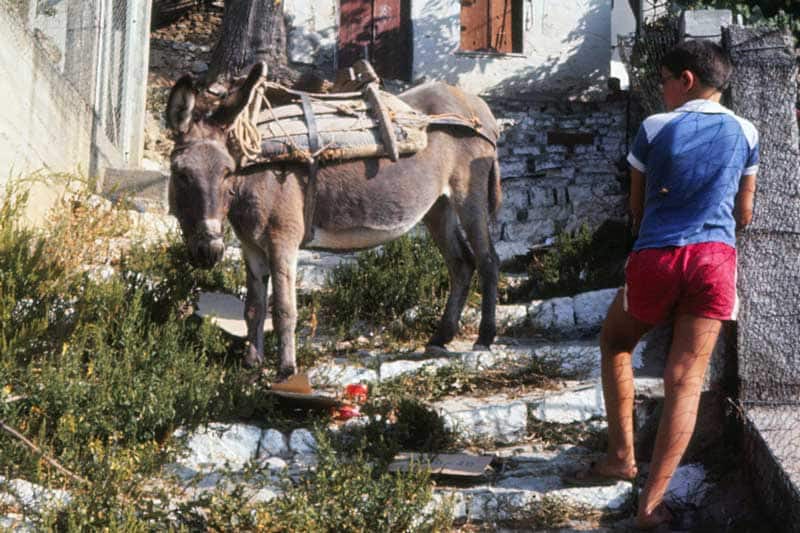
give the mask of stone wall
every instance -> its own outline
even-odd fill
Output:
[[[627,164],[621,164],[627,149],[626,103],[622,102],[580,102],[544,103],[506,99],[488,99],[503,132],[499,144],[499,151],[504,199],[492,233],[501,259],[505,261],[528,252],[532,246],[549,242],[561,231],[573,231],[585,223],[594,229],[607,219],[623,219],[626,211],[626,196]]]

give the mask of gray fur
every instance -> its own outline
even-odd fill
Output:
[[[495,146],[464,128],[431,129],[427,149],[394,163],[386,159],[357,160],[326,165],[319,170],[314,238],[307,247],[342,251],[375,246],[403,234],[422,220],[445,258],[451,280],[451,291],[437,331],[428,343],[432,347],[442,347],[453,339],[475,269],[481,279],[482,315],[477,345],[488,346],[494,341],[498,262],[489,231],[489,219],[500,203],[500,178]],[[294,337],[297,318],[295,288],[297,254],[304,235],[303,207],[307,168],[300,164],[264,165],[237,170],[225,146],[226,131],[234,113],[222,106],[207,119],[196,118],[184,129],[176,128],[176,148],[171,157],[170,208],[179,221],[194,262],[209,268],[221,258],[223,252],[210,244],[219,237],[199,228],[215,227],[202,221],[228,219],[242,244],[247,268],[247,291],[245,318],[248,328],[247,365],[263,364],[263,325],[266,314],[266,283],[271,275],[274,296],[273,323],[279,338],[280,376],[296,372]],[[498,133],[494,118],[484,101],[443,84],[437,83],[416,87],[400,97],[419,111],[430,114],[456,113],[481,123],[483,133],[496,140]],[[191,99],[175,92],[193,90],[184,84],[175,87],[169,101],[184,104]],[[237,102],[232,105],[239,105],[248,92],[246,83]],[[187,113],[186,109],[168,110],[168,114]]]

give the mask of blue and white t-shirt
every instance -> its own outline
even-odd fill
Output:
[[[708,242],[721,242],[735,247],[735,221],[733,217],[734,201],[742,176],[756,174],[759,162],[758,132],[751,122],[738,116],[720,104],[703,99],[688,102],[671,112],[652,115],[642,123],[628,157],[628,163],[646,175],[645,205],[639,233],[634,250]]]

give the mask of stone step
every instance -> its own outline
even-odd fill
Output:
[[[102,195],[112,200],[127,199],[131,201],[140,209],[166,213],[168,211],[167,192],[169,174],[160,170],[131,169],[117,168],[107,168],[104,173],[101,188]]]
[[[517,365],[524,365],[538,359],[552,365],[560,376],[591,378],[598,376],[600,351],[596,343],[591,341],[573,341],[553,342],[501,339],[488,351],[471,349],[472,342],[461,339],[451,343],[451,350],[432,355],[421,352],[398,354],[364,354],[359,363],[347,358],[336,358],[317,365],[308,371],[314,385],[320,387],[328,386],[341,387],[354,382],[374,382],[390,380],[400,376],[424,371],[431,372],[444,366],[459,365],[468,373]]]
[[[588,465],[595,456],[577,447],[565,446],[558,450],[529,452],[514,456],[510,467],[499,472],[492,481],[467,488],[440,486],[435,489],[434,501],[440,506],[449,499],[453,504],[454,517],[458,523],[499,524],[517,528],[528,526],[532,530],[538,530],[534,523],[538,507],[549,501],[559,501],[566,515],[575,514],[565,518],[574,525],[583,522],[580,531],[607,531],[596,522],[602,514],[605,522],[622,522],[630,519],[636,492],[641,489],[630,482],[621,481],[609,486],[578,487],[565,484],[562,477]],[[700,502],[713,486],[703,465],[690,464],[678,467],[665,496],[665,500],[672,508],[682,509],[694,502]],[[573,531],[571,528],[558,531]]]

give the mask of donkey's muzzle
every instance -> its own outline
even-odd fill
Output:
[[[223,240],[221,236],[205,236],[195,240],[190,246],[191,258],[194,265],[201,268],[209,269],[216,265],[222,258],[224,254],[225,248]]]

